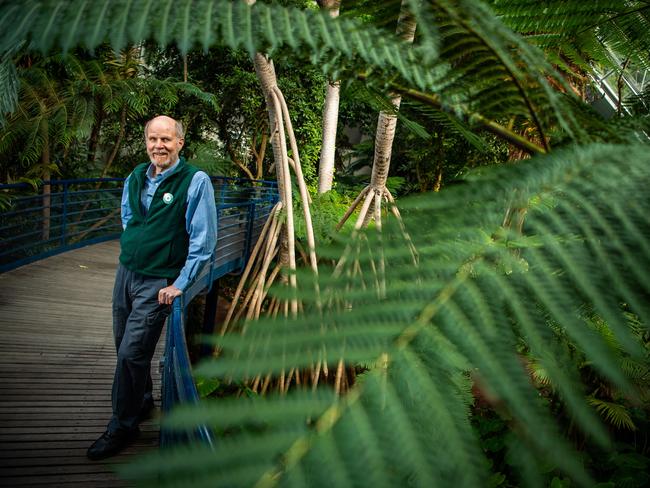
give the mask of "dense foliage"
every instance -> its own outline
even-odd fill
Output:
[[[303,309],[299,319],[265,319],[244,324],[234,333],[212,339],[221,353],[198,367],[207,392],[223,387],[240,394],[177,411],[167,422],[180,430],[207,423],[220,435],[216,448],[192,445],[159,454],[123,472],[144,485],[241,486],[494,486],[647,485],[650,282],[645,271],[650,263],[648,94],[627,90],[624,80],[649,68],[650,6],[646,1],[404,0],[419,29],[412,47],[391,36],[401,2],[352,1],[347,15],[344,1],[339,18],[289,2],[260,2],[254,6],[223,0],[185,0],[152,15],[154,2],[76,2],[30,0],[20,7],[10,2],[0,4],[2,24],[16,27],[0,31],[1,73],[5,91],[0,106],[7,115],[0,149],[6,178],[44,174],[23,172],[31,166],[59,171],[72,160],[95,172],[102,168],[92,133],[100,118],[106,157],[120,140],[124,150],[114,168],[129,169],[130,135],[149,113],[163,110],[186,120],[190,128],[188,151],[213,159],[214,168],[258,170],[266,122],[248,58],[258,51],[271,55],[295,115],[309,175],[313,175],[319,140],[318,118],[324,78],[343,80],[342,135],[360,127],[361,144],[341,145],[337,191],[315,198],[322,266],[317,278],[301,270],[301,283],[318,283],[297,290]],[[345,200],[366,178],[355,170],[370,158],[376,110],[388,110],[394,93],[403,96],[390,185],[398,194],[423,193],[418,197],[398,201],[405,225],[392,219],[363,233],[337,237],[330,229]],[[605,72],[615,83],[619,97],[608,119],[584,102],[599,97],[595,80]],[[279,394],[261,396],[248,386],[261,378],[282,378]],[[125,62],[148,60],[133,71],[111,69],[110,52],[125,50]],[[304,380],[315,373],[324,377],[316,389]],[[128,56],[129,46],[145,49],[145,56]],[[6,155],[19,146],[19,166]],[[274,295],[286,299],[291,292],[277,286]],[[331,384],[350,385],[344,396]],[[89,78],[87,64],[103,74]]]

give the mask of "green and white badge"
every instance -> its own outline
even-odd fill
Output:
[[[168,205],[172,203],[174,199],[174,198],[173,194],[169,193],[165,193],[162,198],[163,202]]]

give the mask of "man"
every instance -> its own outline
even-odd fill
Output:
[[[112,391],[113,414],[106,431],[87,451],[88,459],[97,460],[112,456],[127,446],[139,431],[138,424],[150,414],[154,407],[150,371],[152,357],[164,323],[170,312],[173,299],[180,296],[202,268],[212,257],[216,242],[216,212],[213,187],[207,174],[188,164],[178,155],[184,143],[183,126],[168,116],[157,116],[145,124],[146,147],[150,162],[138,165],[125,181],[121,214],[124,231],[121,237],[121,251],[113,294],[113,329],[117,355],[117,361]]]

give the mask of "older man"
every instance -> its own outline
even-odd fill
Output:
[[[87,452],[88,459],[97,460],[112,456],[128,445],[138,432],[138,424],[151,413],[154,407],[150,371],[153,354],[174,298],[180,296],[200,270],[211,258],[216,244],[216,212],[213,188],[208,175],[187,163],[178,155],[184,143],[183,127],[180,122],[166,116],[157,116],[145,125],[145,141],[150,162],[138,165],[125,181],[121,214],[124,231],[121,237],[121,250],[113,294],[113,329],[117,355],[117,361],[112,391],[113,414],[105,433],[91,445]]]

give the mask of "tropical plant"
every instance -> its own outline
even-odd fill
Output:
[[[393,94],[390,101],[390,110],[382,110],[379,114],[375,137],[374,154],[370,184],[362,190],[341,220],[338,227],[342,226],[359,204],[363,201],[355,227],[360,228],[374,218],[376,221],[381,219],[381,208],[383,199],[394,204],[394,198],[386,186],[390,166],[393,142],[397,123],[397,117],[396,113],[399,109],[402,97],[398,94]],[[401,7],[396,30],[396,35],[406,43],[412,43],[415,37],[416,22],[410,10],[408,0],[404,0]],[[396,212],[396,207],[392,204],[392,210]],[[399,214],[395,215],[399,218]]]
[[[568,439],[564,438],[548,407],[541,402],[516,345],[523,338],[553,384],[573,423],[591,442],[611,450],[608,433],[582,393],[579,367],[571,361],[549,324],[550,319],[589,359],[592,369],[632,398],[635,394],[605,338],[584,322],[585,303],[605,319],[621,351],[646,365],[648,360],[628,326],[628,308],[638,315],[637,323],[647,331],[649,282],[643,271],[650,260],[646,237],[650,229],[645,191],[649,175],[647,145],[621,147],[593,145],[562,151],[515,166],[492,167],[445,192],[401,201],[405,220],[420,255],[416,266],[401,241],[399,227],[390,218],[379,236],[373,231],[357,256],[358,267],[335,276],[321,268],[319,298],[305,288],[299,296],[309,310],[297,320],[248,322],[245,333],[212,339],[222,348],[222,355],[199,366],[197,374],[238,382],[285,372],[290,395],[227,399],[178,410],[168,425],[189,430],[204,422],[224,433],[214,451],[204,445],[161,453],[128,470],[129,475],[152,484],[190,482],[197,486],[366,486],[437,485],[484,486],[490,470],[470,426],[471,385],[475,385],[509,427],[508,451],[522,484],[539,485],[549,467],[587,487],[593,482]],[[317,363],[327,364],[331,375],[351,374],[336,372],[338,362],[363,365],[366,370],[346,395],[337,397],[329,388],[312,390],[302,375]],[[515,194],[528,206],[525,237],[501,228],[503,209]],[[383,282],[383,293],[378,293],[377,281]]]
[[[465,130],[485,130],[531,154],[551,153],[519,164],[485,169],[443,192],[400,203],[406,223],[390,219],[353,241],[319,251],[323,258],[347,256],[335,269],[297,270],[294,276],[318,286],[274,289],[274,299],[303,303],[302,316],[244,322],[239,333],[212,339],[221,355],[197,368],[200,375],[235,382],[277,381],[280,395],[227,399],[179,410],[169,421],[172,428],[191,429],[204,422],[223,434],[216,448],[189,446],[158,454],[124,473],[150,485],[236,486],[311,485],[342,486],[484,486],[491,473],[469,421],[474,389],[509,427],[508,450],[521,484],[540,486],[549,467],[586,487],[594,481],[535,388],[516,346],[522,338],[550,379],[573,421],[590,442],[612,452],[607,430],[585,398],[579,373],[548,325],[557,323],[604,380],[632,396],[629,382],[603,337],[585,324],[582,313],[587,306],[606,322],[623,351],[636,361],[647,362],[622,313],[632,311],[647,330],[650,284],[645,272],[650,261],[647,187],[650,164],[647,142],[607,146],[588,143],[612,132],[608,124],[592,116],[541,52],[498,19],[486,4],[478,0],[408,1],[420,33],[412,46],[386,36],[385,31],[354,19],[260,3],[251,9],[242,2],[200,0],[183,2],[178,15],[150,15],[153,3],[28,1],[24,7],[0,3],[0,19],[16,28],[0,31],[0,53],[26,38],[34,49],[69,48],[79,42],[91,48],[108,38],[116,49],[154,37],[162,46],[174,42],[183,54],[197,44],[205,48],[217,44],[245,50],[266,69],[273,66],[260,53],[284,55],[319,66],[332,79],[358,79],[374,91],[399,94],[447,116]],[[272,79],[264,89],[277,114],[286,112]],[[522,209],[516,232],[504,225],[504,209]],[[270,117],[273,137],[291,122]],[[508,122],[526,119],[529,129],[523,137]],[[275,234],[282,220],[276,216],[269,224]],[[288,166],[287,148],[275,158]],[[404,246],[404,224],[414,247]],[[638,126],[631,124],[627,133],[639,136]]]

